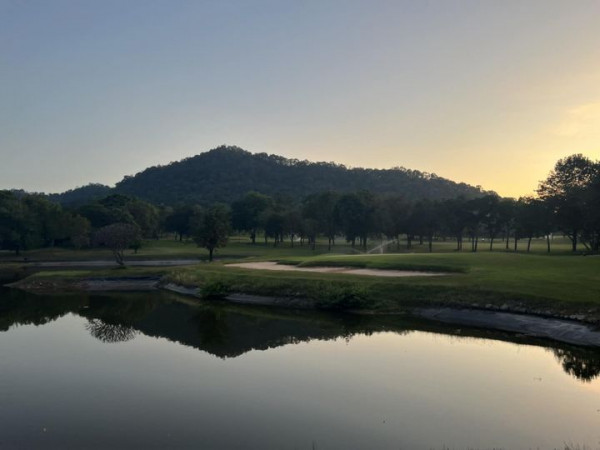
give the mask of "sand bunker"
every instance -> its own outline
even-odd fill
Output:
[[[248,269],[263,270],[286,271],[316,272],[325,273],[335,273],[359,275],[377,276],[382,277],[404,277],[427,276],[438,276],[447,275],[447,273],[437,272],[412,271],[396,270],[370,269],[364,268],[320,266],[318,267],[300,267],[292,265],[278,264],[275,262],[268,261],[264,262],[254,262],[227,264],[226,267],[236,267]]]

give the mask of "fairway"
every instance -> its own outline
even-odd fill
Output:
[[[150,275],[162,277],[164,281],[199,288],[204,296],[217,297],[233,292],[281,297],[310,299],[317,308],[365,310],[383,312],[396,312],[419,306],[445,305],[500,309],[562,316],[583,315],[591,320],[600,315],[600,257],[570,253],[567,239],[555,238],[552,253],[545,252],[545,240],[534,241],[531,253],[505,251],[502,241],[491,253],[482,246],[479,252],[454,251],[454,242],[439,242],[434,244],[434,253],[427,252],[427,246],[416,245],[408,252],[400,242],[401,253],[388,253],[399,248],[396,243],[381,247],[373,240],[369,247],[379,253],[360,253],[348,244],[335,245],[330,252],[325,241],[318,241],[314,248],[286,243],[275,246],[262,243],[253,245],[244,236],[233,238],[227,247],[218,250],[215,262],[208,264],[206,251],[197,247],[193,242],[168,239],[146,241],[138,252],[128,251],[126,260],[154,260],[197,259],[199,263],[191,267],[159,268],[130,267],[125,270],[101,269],[43,271],[24,280],[24,285],[32,286],[42,278],[46,284],[52,279],[70,280],[98,276],[125,277]],[[379,277],[329,270],[325,272],[256,270],[224,266],[233,263],[263,263],[270,261],[302,268],[321,267],[445,273],[445,276]],[[98,249],[85,250],[43,249],[23,253],[28,261],[80,261],[111,260],[110,252]],[[11,277],[27,266],[27,262],[16,262],[14,256],[6,256],[0,265]]]
[[[544,255],[495,252],[489,253],[450,253],[331,256],[322,256],[306,259],[298,264],[302,266],[343,266],[398,270],[425,270],[433,268],[462,274],[425,280],[427,284],[431,285],[477,289],[519,294],[525,294],[568,302],[585,302],[600,303],[600,258],[595,256],[563,255],[548,256]],[[419,284],[424,281],[417,279],[409,279],[402,282]]]

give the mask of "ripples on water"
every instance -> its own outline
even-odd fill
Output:
[[[563,448],[567,442],[600,449],[600,352],[503,333],[459,328],[399,317],[348,316],[199,302],[167,293],[41,296],[0,290],[0,448],[291,448],[425,448]]]

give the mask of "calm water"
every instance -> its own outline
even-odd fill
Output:
[[[36,296],[0,290],[0,449],[65,448],[415,449],[448,448],[564,449],[564,443],[600,449],[600,352],[530,340],[509,335],[454,328],[399,318],[350,317],[218,304],[199,304],[165,293],[94,296]]]

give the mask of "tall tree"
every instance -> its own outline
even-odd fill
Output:
[[[375,207],[374,196],[370,193],[362,190],[361,192],[343,195],[336,204],[335,213],[348,242],[352,242],[353,248],[358,237],[364,250],[366,250],[368,233],[372,230],[372,221],[374,217]]]
[[[442,224],[446,231],[447,232],[456,239],[456,251],[461,251],[463,247],[463,239],[465,231],[469,223],[469,212],[466,200],[462,197],[454,199],[449,199],[441,202],[439,206],[441,210],[442,220]]]
[[[493,251],[493,243],[495,238],[501,231],[504,227],[504,221],[501,215],[500,200],[498,196],[494,195],[487,195],[478,200],[482,207],[480,213],[481,221],[487,232],[490,240],[489,250]]]
[[[336,214],[336,205],[339,199],[339,194],[330,191],[326,191],[320,193],[308,196],[304,201],[303,206],[303,214],[305,218],[314,220],[316,222],[319,232],[325,235],[328,239],[328,250],[331,250],[332,244],[335,244],[335,237],[338,231],[339,226]]]
[[[215,204],[204,213],[197,228],[193,230],[193,237],[198,246],[206,248],[209,252],[209,261],[213,262],[213,253],[216,248],[224,247],[227,243],[231,228],[230,221],[230,211],[225,205],[219,204]]]
[[[386,196],[377,203],[377,209],[376,213],[378,225],[377,228],[389,238],[396,240],[396,249],[400,250],[400,236],[404,231],[406,222],[409,215],[409,206],[403,196],[397,195],[392,196]]]
[[[433,248],[433,239],[440,226],[441,220],[440,213],[443,209],[436,202],[432,202],[428,200],[423,200],[416,203],[413,212],[412,220],[413,220],[420,236],[427,238],[429,252],[432,252]]]
[[[118,265],[123,266],[125,262],[124,254],[125,250],[136,244],[136,242],[141,240],[141,234],[139,228],[135,225],[127,223],[115,223],[101,228],[95,233],[95,241],[97,245],[104,246],[110,249],[112,252]]]
[[[586,191],[592,184],[600,172],[600,163],[592,161],[581,154],[574,154],[558,161],[553,170],[544,181],[540,183],[537,193],[542,199],[550,204],[555,213],[558,226],[571,239],[573,252],[577,251],[578,239],[586,224],[586,216],[590,214],[589,205],[586,201]]]
[[[232,205],[232,226],[236,230],[250,233],[252,244],[255,244],[258,230],[261,225],[261,219],[264,217],[267,210],[273,207],[273,198],[254,191],[250,191],[242,198],[236,201]]]
[[[200,207],[196,205],[186,205],[180,204],[173,209],[173,211],[164,218],[165,224],[165,230],[176,234],[181,242],[184,236],[189,236],[191,232],[190,224],[193,216],[199,213]]]

